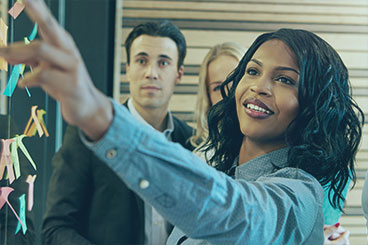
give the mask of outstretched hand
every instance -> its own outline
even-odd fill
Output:
[[[110,100],[99,91],[95,87],[89,75],[78,49],[75,44],[70,34],[63,29],[52,15],[43,0],[23,0],[27,14],[31,19],[38,24],[39,30],[40,40],[36,40],[27,45],[23,43],[16,43],[9,46],[0,48],[0,55],[4,58],[11,64],[25,64],[34,67],[33,73],[27,72],[23,79],[19,81],[19,87],[40,87],[53,98],[60,102],[62,114],[64,118],[68,123],[79,127],[93,140],[99,140],[107,130],[112,120],[113,115],[112,106]]]

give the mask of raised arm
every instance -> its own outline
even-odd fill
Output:
[[[256,240],[261,244],[301,244],[312,237],[317,241],[323,241],[322,194],[322,188],[313,177],[301,170],[286,168],[260,178],[255,181],[235,180],[207,165],[199,158],[179,145],[169,142],[160,134],[147,127],[137,125],[135,120],[126,109],[114,103],[115,116],[110,128],[101,140],[96,143],[86,143],[107,165],[111,167],[126,184],[130,188],[153,206],[171,223],[179,227],[184,233],[193,238],[206,240],[214,244],[242,244]]]

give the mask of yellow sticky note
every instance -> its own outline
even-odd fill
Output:
[[[5,23],[1,17],[0,20],[0,46],[7,46],[7,35],[8,27]],[[4,60],[6,59],[0,58],[0,69],[3,70],[8,71],[8,65],[7,61]]]

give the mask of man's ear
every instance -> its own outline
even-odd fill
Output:
[[[177,76],[175,84],[179,84],[181,81],[184,74],[184,67],[182,64],[178,70],[178,76]]]

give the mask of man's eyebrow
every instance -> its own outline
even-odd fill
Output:
[[[143,56],[148,56],[146,57],[150,56],[145,52],[139,52],[138,54],[134,55],[134,57]],[[163,54],[159,55],[160,58],[168,59],[169,60],[173,60],[170,56]]]
[[[170,56],[163,54],[159,55],[160,58],[168,59],[170,60],[173,60]]]
[[[138,54],[134,55],[134,57],[141,56],[147,56],[149,55],[145,52],[139,52]]]
[[[299,71],[295,70],[294,68],[288,67],[287,67],[280,66],[275,69],[277,70],[286,70],[295,72],[298,75],[300,75]],[[259,66],[263,66],[263,63],[260,61],[256,59],[252,59],[249,61],[251,61],[259,65]]]

